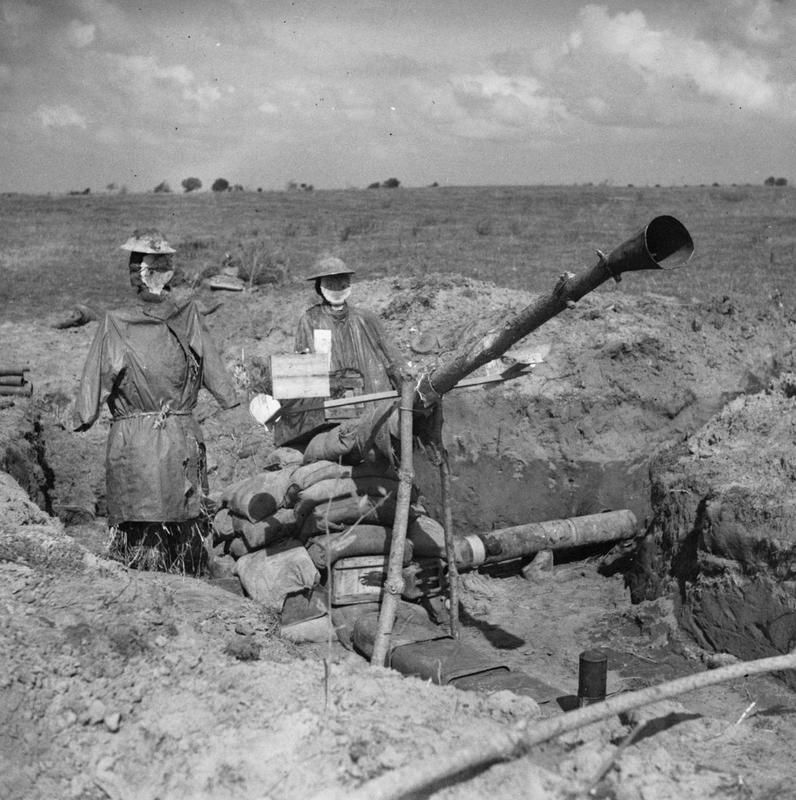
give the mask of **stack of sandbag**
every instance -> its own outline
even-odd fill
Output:
[[[294,510],[285,507],[285,497],[295,465],[284,468],[262,472],[228,486],[218,497],[219,509],[214,518],[216,556],[228,555],[236,559],[243,555],[291,537],[296,530]]]
[[[290,464],[232,484],[221,493],[214,521],[215,533],[216,574],[238,577],[246,593],[274,608],[286,584],[276,578],[287,571],[293,576],[292,591],[310,590],[318,581],[320,572],[330,570],[338,560],[364,556],[386,557],[390,551],[399,481],[397,471],[388,461],[376,460],[350,466],[330,461],[316,461],[309,464]],[[403,558],[405,567],[415,558],[444,558],[444,536],[442,527],[427,515],[417,500],[417,489],[413,486],[407,535]]]
[[[345,465],[329,461],[317,461],[300,467],[294,471],[286,498],[286,506],[294,508],[300,539],[306,541],[316,535],[331,532],[340,532],[357,523],[392,526],[394,520],[399,478],[394,466],[385,461],[369,461],[354,465]],[[415,491],[412,500],[416,501]]]
[[[0,395],[18,396],[16,395],[29,396],[32,394],[32,384],[28,382],[27,378],[28,366],[0,366]]]

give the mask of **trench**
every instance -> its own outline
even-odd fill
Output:
[[[486,532],[514,525],[595,514],[609,510],[628,509],[635,515],[641,534],[654,522],[650,453],[609,460],[584,457],[565,460],[500,458],[483,452],[476,458],[451,458],[454,523],[457,535]],[[76,474],[68,474],[56,455],[65,446],[67,434],[46,418],[29,413],[14,439],[6,443],[0,467],[11,474],[45,512],[57,514],[70,531],[86,533],[90,528],[74,523],[99,522],[104,502],[101,496],[86,500],[91,493]],[[719,613],[704,589],[690,606],[678,599],[678,621],[683,631],[706,650],[723,650],[749,656],[739,638],[730,631],[721,640],[704,632],[716,626],[704,624],[704,617]],[[655,657],[660,669],[627,655],[629,647],[613,646],[612,658],[622,672],[664,676],[688,672],[688,664],[678,644],[658,641]],[[422,501],[432,518],[442,519],[438,468],[420,453],[415,457],[415,481],[422,489]],[[612,548],[604,544],[590,548],[554,554],[558,566],[586,557],[602,557]],[[483,638],[501,658],[511,647],[511,635],[502,636],[499,629],[481,625]],[[530,558],[495,567],[490,572],[514,580]],[[777,637],[770,650],[796,636],[780,620],[773,628]],[[796,623],[796,614],[779,598],[775,608],[779,617]],[[656,592],[637,599],[652,601],[672,591],[673,584],[661,581]],[[607,642],[604,632],[596,631],[591,639],[583,639],[583,647]],[[69,503],[66,489],[82,494],[83,504]],[[760,598],[771,586],[758,582],[753,590]],[[648,636],[649,624],[645,630],[625,631],[625,636]],[[615,571],[627,569],[630,555],[611,568]],[[653,569],[671,569],[671,564],[659,559]],[[513,657],[507,660],[515,670],[523,662]],[[731,597],[730,616],[739,601]],[[775,620],[762,621],[757,626],[764,629]],[[765,655],[765,643],[753,655]],[[85,544],[96,548],[99,538]],[[94,458],[101,461],[102,453],[98,448]],[[727,609],[723,606],[720,613],[727,617]],[[724,628],[733,623],[724,618]],[[468,621],[477,627],[477,619]]]
[[[548,459],[527,460],[520,468],[516,463],[484,455],[475,463],[451,459],[454,523],[457,534],[478,533],[525,523],[587,515],[622,509],[631,510],[643,530],[652,515],[650,493],[649,460],[647,456],[612,461],[574,460],[556,463]],[[424,488],[424,503],[434,517],[441,520],[439,470],[424,457],[416,458],[415,469],[418,484]]]

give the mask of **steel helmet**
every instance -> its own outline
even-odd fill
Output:
[[[332,256],[324,256],[317,260],[314,265],[312,274],[307,276],[306,280],[313,281],[325,277],[336,275],[352,275],[356,272],[349,268],[342,259]]]
[[[122,245],[120,249],[128,251],[149,254],[172,254],[176,252],[168,243],[162,234],[157,229],[138,229],[133,232],[131,237]]]

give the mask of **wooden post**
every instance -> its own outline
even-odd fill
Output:
[[[444,537],[447,565],[450,634],[455,639],[459,639],[459,611],[458,570],[454,536],[451,497],[452,493],[451,488],[450,469],[447,450],[444,445],[442,432],[444,417],[441,398],[434,411],[435,416],[433,423],[432,445],[436,451],[439,468],[443,514]]]
[[[397,493],[396,508],[384,595],[381,605],[376,636],[371,659],[371,665],[384,666],[388,655],[391,636],[397,609],[403,587],[403,560],[414,476],[412,449],[414,382],[407,379],[402,386],[400,412],[400,479]]]

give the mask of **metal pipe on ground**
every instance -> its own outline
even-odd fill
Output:
[[[484,564],[501,562],[534,554],[543,550],[556,550],[632,538],[637,535],[637,521],[635,515],[629,510],[625,509],[591,515],[532,523],[465,536],[456,541],[455,551],[456,565],[459,570],[474,568]]]

